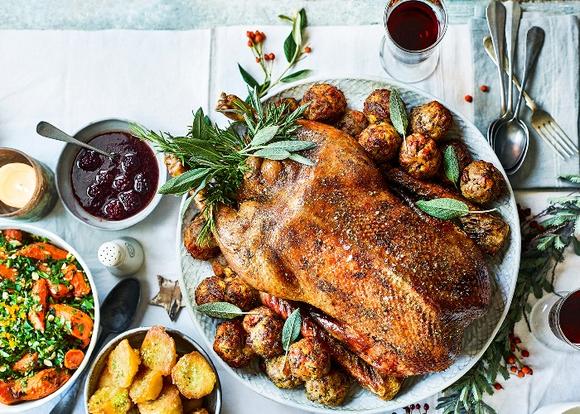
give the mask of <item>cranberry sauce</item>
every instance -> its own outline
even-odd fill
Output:
[[[573,344],[580,344],[580,291],[576,291],[566,298],[566,299],[561,306],[559,316],[560,327],[565,337]]]
[[[409,50],[417,51],[425,49],[436,43],[439,33],[439,22],[435,13],[431,6],[419,0],[412,0],[403,2],[394,7],[389,16],[387,22],[387,29],[393,41],[403,48]]]
[[[133,216],[147,206],[154,196],[157,189],[159,173],[158,164],[153,151],[147,144],[126,133],[120,132],[112,132],[96,136],[88,142],[93,146],[116,155],[112,160],[91,150],[83,149],[77,154],[71,172],[72,187],[75,197],[85,211],[93,215],[108,220],[121,220]]]

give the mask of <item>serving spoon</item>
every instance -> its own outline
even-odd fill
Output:
[[[102,155],[111,159],[114,159],[114,154],[110,153],[78,140],[70,135],[61,130],[55,126],[45,121],[42,121],[37,124],[36,130],[38,134],[44,137],[75,145],[94,151]]]
[[[59,402],[50,412],[50,414],[68,414],[72,413],[76,402],[76,398],[81,385],[83,383],[90,366],[98,354],[100,349],[111,334],[118,334],[127,330],[132,323],[137,310],[140,299],[141,288],[138,280],[134,278],[126,278],[117,284],[110,292],[104,300],[101,306],[101,331],[92,354],[89,360],[85,370],[70,387]]]
[[[542,28],[534,26],[528,30],[526,37],[526,53],[520,93],[513,114],[510,119],[504,120],[496,125],[492,142],[492,146],[504,168],[507,174],[511,175],[518,171],[525,159],[528,149],[530,136],[528,127],[519,117],[519,112],[527,81],[534,68],[543,45],[545,34]]]

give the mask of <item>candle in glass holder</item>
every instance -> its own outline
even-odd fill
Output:
[[[32,198],[37,185],[35,172],[33,167],[24,163],[15,162],[0,167],[0,201],[11,207],[18,208],[23,208]]]

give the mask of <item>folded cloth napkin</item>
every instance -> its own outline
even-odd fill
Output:
[[[533,12],[524,12],[521,19],[516,56],[515,75],[521,80],[525,54],[526,33],[531,26],[538,26],[543,28],[546,34],[544,45],[539,57],[536,68],[528,82],[527,91],[542,109],[549,112],[573,142],[577,143],[579,138],[580,72],[579,43],[580,21],[575,15],[549,15]],[[509,178],[514,189],[553,188],[572,186],[557,178],[562,175],[580,173],[580,161],[578,156],[564,161],[536,134],[530,123],[531,113],[528,109],[522,109],[520,115],[530,128],[530,144],[526,161],[520,170]],[[487,55],[483,47],[483,38],[489,35],[486,19],[482,17],[474,17],[470,23],[472,39],[474,66],[474,83],[478,95],[474,98],[474,121],[478,128],[485,134],[491,121],[497,117],[499,112],[499,82],[496,67]],[[478,85],[489,85],[489,93],[479,92]],[[508,22],[511,2],[507,2]],[[518,91],[514,87],[514,103],[518,95]]]

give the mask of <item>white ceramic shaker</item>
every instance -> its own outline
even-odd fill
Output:
[[[126,276],[136,273],[142,265],[144,260],[144,255],[142,246],[136,239],[129,237],[121,237],[121,238],[106,242],[101,245],[98,250],[98,259],[111,273],[117,276]]]

